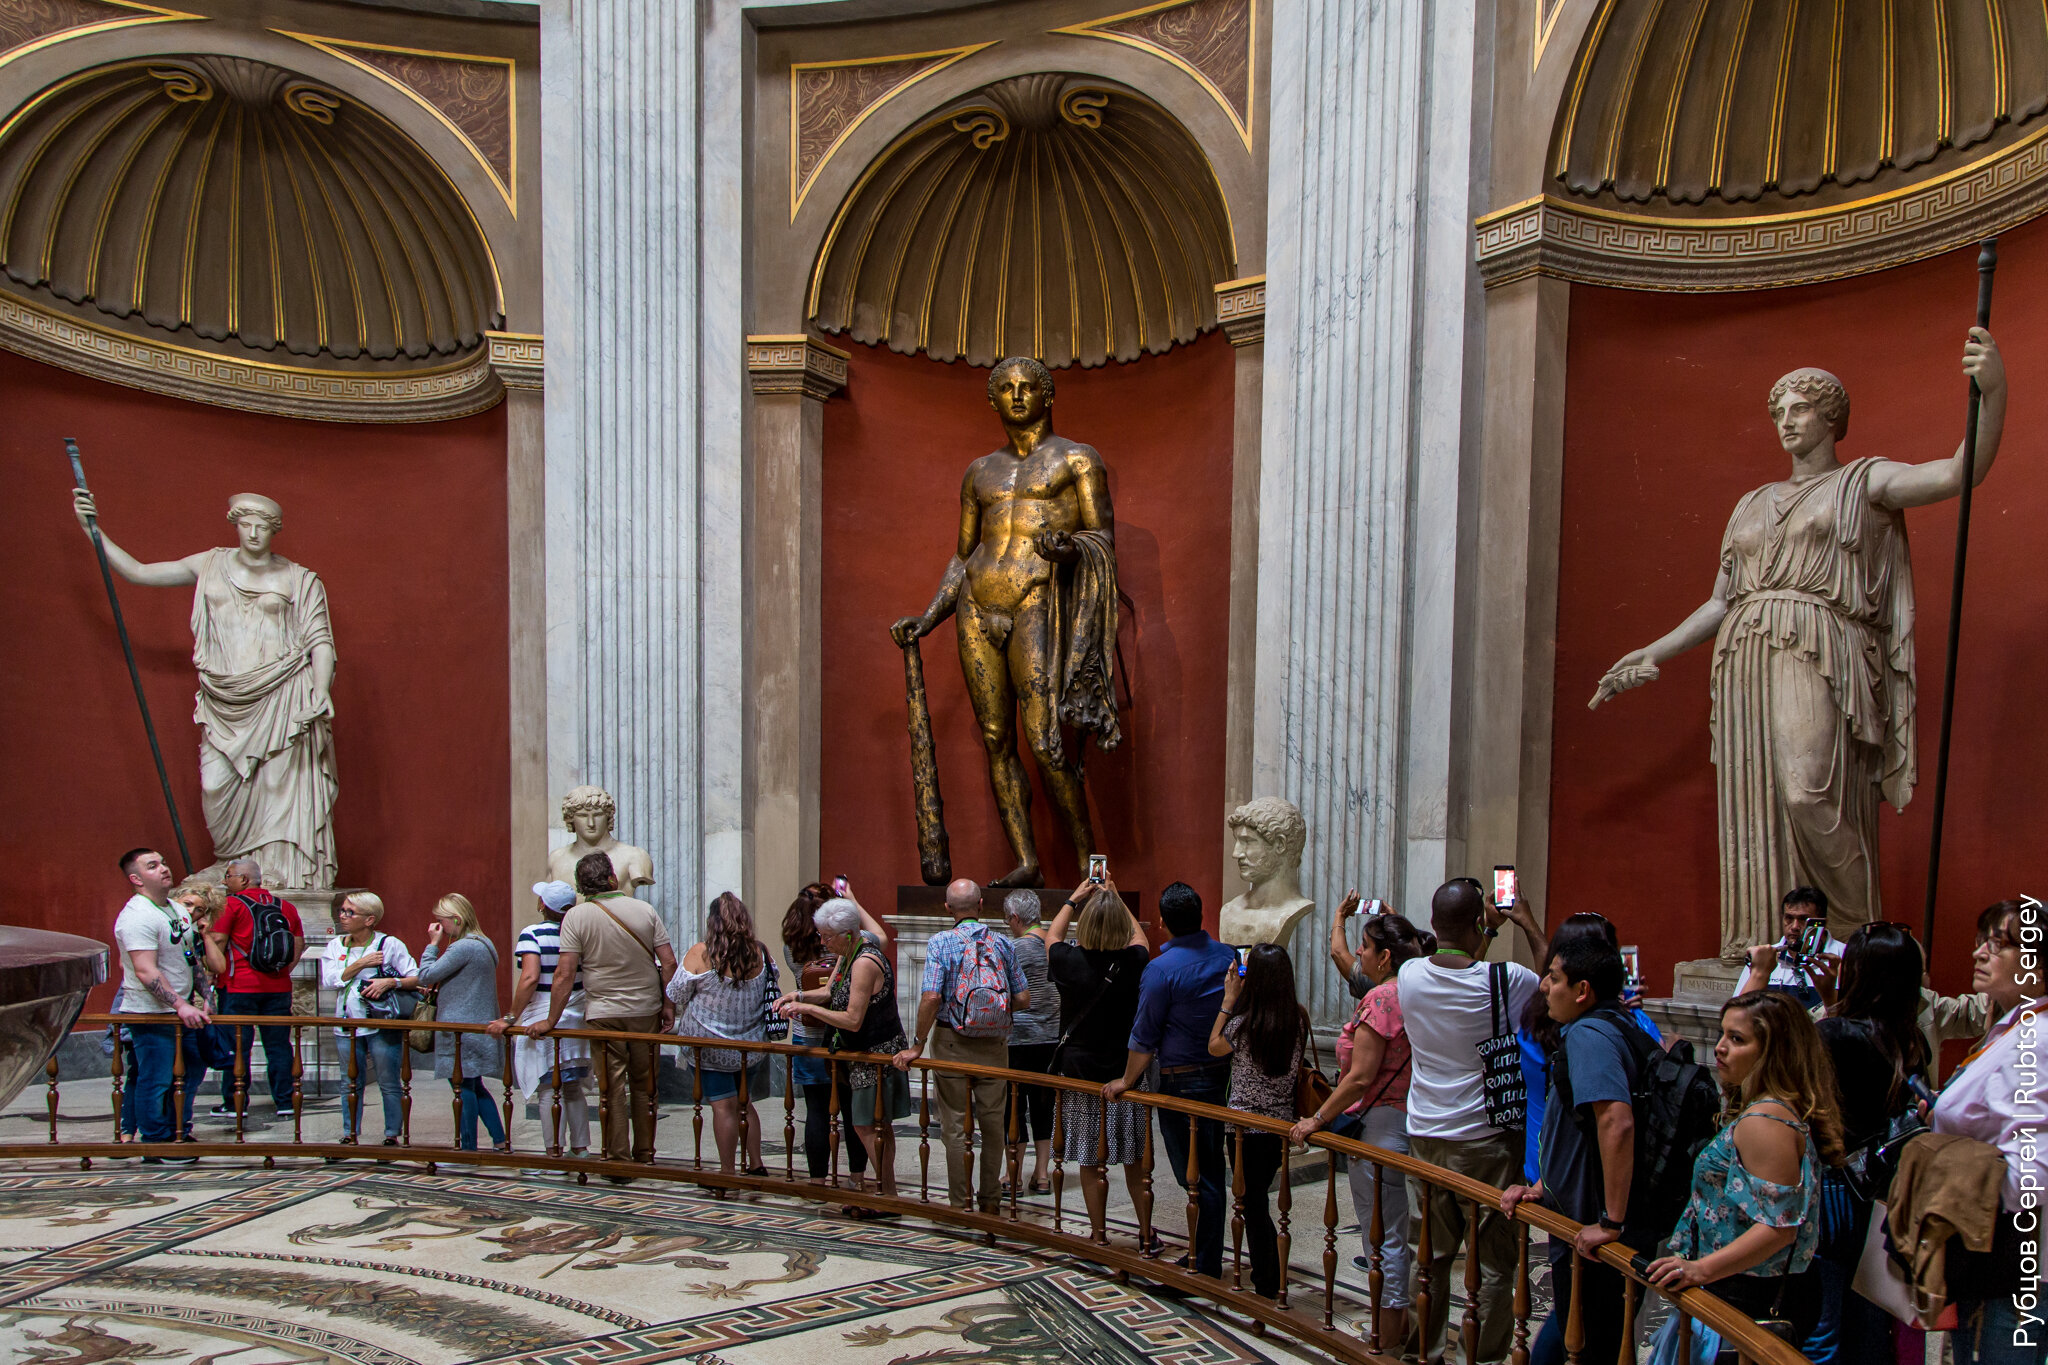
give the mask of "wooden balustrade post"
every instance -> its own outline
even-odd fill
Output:
[[[1675,1294],[1672,1298],[1673,1308],[1678,1324],[1678,1365],[1694,1365],[1694,1354],[1690,1315],[1679,1305]],[[1708,1365],[1707,1361],[1700,1365]]]
[[[749,1113],[752,1103],[750,1079],[752,1052],[741,1048],[738,1052],[740,1066],[737,1080],[738,1122],[736,1134],[735,1161],[737,1172],[744,1174],[748,1168],[746,1158],[748,1148],[747,1141],[751,1128]]]
[[[1107,1130],[1109,1125],[1108,1102],[1098,1091],[1095,1098],[1099,1108],[1099,1115],[1096,1169],[1103,1183],[1104,1191],[1104,1216],[1100,1225],[1096,1224],[1091,1213],[1091,1239],[1100,1245],[1108,1245],[1107,1221],[1107,1193],[1108,1167]]]
[[[233,1071],[233,1105],[235,1113],[235,1140],[237,1144],[245,1142],[245,1124],[251,1048],[245,1025],[232,1026],[231,1034],[236,1050]]]
[[[1386,1170],[1384,1163],[1374,1162],[1374,1197],[1366,1231],[1370,1245],[1369,1252],[1368,1286],[1370,1306],[1369,1343],[1375,1352],[1386,1349],[1387,1343],[1382,1342],[1380,1323],[1385,1282],[1383,1243],[1385,1232],[1382,1208]],[[1398,1350],[1401,1343],[1392,1343],[1393,1348]]]
[[[292,1060],[293,1145],[298,1145],[303,1141],[304,1083],[304,1068],[302,1050],[302,1033],[303,1025],[295,1023],[289,1026]]]
[[[919,1127],[920,1202],[930,1203],[929,1185],[930,1149],[929,1141],[932,1073],[927,1069],[920,1069]],[[876,1164],[878,1183],[880,1179],[879,1164],[874,1153],[870,1153],[870,1160]],[[881,1121],[878,1113],[877,1122],[878,1131]],[[879,1100],[880,1091],[878,1086],[877,1095]]]
[[[1200,1174],[1198,1118],[1190,1113],[1188,1117],[1189,1133],[1187,1151],[1188,1155],[1185,1187],[1188,1255],[1188,1268],[1193,1273],[1199,1273],[1197,1249],[1200,1214],[1199,1192]]]
[[[1468,1365],[1477,1365],[1479,1327],[1477,1311],[1480,1281],[1480,1245],[1481,1217],[1478,1201],[1469,1202],[1470,1215],[1467,1223],[1465,1277],[1465,1308],[1461,1318],[1460,1331],[1461,1348]]]
[[[1153,1118],[1151,1109],[1147,1107],[1140,1110],[1142,1124],[1141,1173],[1137,1210],[1140,1252],[1149,1257],[1156,1255],[1154,1248],[1156,1235],[1152,1224],[1154,1205],[1153,1172],[1154,1163]]]
[[[975,1089],[972,1078],[963,1077],[965,1099],[962,1131],[963,1141],[962,1155],[963,1175],[966,1194],[965,1209],[974,1210],[979,1208],[977,1197],[975,1152],[976,1124],[974,1095]]]
[[[1581,1365],[1585,1343],[1585,1331],[1583,1299],[1585,1261],[1574,1248],[1568,1260],[1571,1276],[1564,1341],[1567,1362],[1571,1365]]]
[[[660,1068],[663,1057],[663,1043],[641,1044],[650,1051],[650,1066],[648,1084],[643,1098],[647,1112],[649,1136],[646,1152],[646,1164],[654,1164],[658,1158],[658,1151],[660,1139],[658,1095]],[[629,1067],[629,1103],[630,1099],[630,1071]]]
[[[558,1036],[551,1039],[553,1066],[551,1092],[551,1112],[549,1118],[549,1141],[547,1148],[549,1156],[558,1158],[563,1155],[566,1146],[562,1141],[563,1122],[561,1040]]]
[[[46,1102],[48,1114],[49,1142],[53,1145],[58,1144],[59,1082],[59,1065],[55,1051],[45,1062],[46,1080]]]
[[[1022,1169],[1019,1127],[1021,1115],[1020,1090],[1014,1079],[1007,1085],[1007,1122],[1006,1127],[1007,1149],[1005,1168],[1008,1174],[1010,1216],[1014,1221],[1019,1215],[1019,1188],[1022,1182]]]
[[[183,1111],[185,1063],[182,1043],[184,1030],[182,1020],[174,1017],[173,1085],[165,1100],[169,1108],[174,1142],[183,1134]],[[143,1121],[143,1116],[138,1105],[138,1138]],[[266,1166],[274,1164],[266,1158]]]
[[[449,1145],[459,1149],[462,1142],[462,1133],[460,1116],[462,1093],[465,1082],[462,1054],[462,1034],[458,1031],[450,1031],[452,1066],[453,1099],[452,1106],[453,1134]]]
[[[1516,1276],[1513,1294],[1513,1343],[1511,1349],[1511,1365],[1529,1365],[1529,1319],[1531,1308],[1531,1298],[1529,1272],[1530,1228],[1527,1223],[1516,1220],[1517,1242],[1517,1257]]]
[[[114,1039],[114,1046],[110,1061],[113,1139],[117,1144],[121,1139],[121,1116],[125,1098],[124,1075],[124,1049],[120,1037],[120,1026],[116,1025],[111,1031]]]
[[[1279,1277],[1276,1303],[1281,1307],[1286,1307],[1288,1302],[1289,1267],[1291,1252],[1291,1209],[1292,1203],[1289,1143],[1285,1135],[1280,1135],[1281,1160],[1278,1176],[1279,1187],[1276,1199],[1278,1222],[1276,1241]]]
[[[831,1185],[836,1189],[840,1184],[841,1108],[839,1082],[843,1066],[835,1060],[828,1062],[828,1172]]]
[[[1436,1287],[1433,1272],[1432,1206],[1436,1193],[1434,1185],[1424,1178],[1420,1183],[1421,1196],[1419,1209],[1420,1227],[1416,1266],[1414,1299],[1421,1338],[1425,1350],[1430,1346],[1430,1328]]]
[[[1324,1205],[1324,1248],[1322,1258],[1324,1276],[1322,1325],[1325,1330],[1334,1330],[1334,1291],[1338,1258],[1336,1232],[1338,1224],[1338,1209],[1336,1189],[1335,1152],[1326,1163],[1326,1189]]]
[[[1063,1157],[1065,1097],[1067,1092],[1057,1087],[1054,1091],[1054,1107],[1052,1149],[1053,1163],[1052,1181],[1053,1191],[1053,1227],[1056,1234],[1063,1231],[1064,1162]]]
[[[358,1030],[352,1026],[345,1030],[343,1041],[347,1054],[345,1065],[344,1106],[345,1132],[341,1140],[345,1144],[356,1144],[359,1138],[362,1098],[357,1051]]]
[[[513,1061],[513,1049],[515,1045],[513,1035],[508,1031],[501,1039],[502,1083],[503,1087],[502,1108],[503,1126],[508,1147],[517,1146],[513,1143],[515,1076]]]
[[[785,1063],[785,1179],[794,1182],[794,1151],[796,1143],[794,1119],[794,1105],[796,1086],[794,1075],[794,1054],[783,1054]]]
[[[701,1139],[703,1128],[702,1101],[702,1048],[692,1046],[692,1050],[693,1158],[694,1165],[701,1169],[703,1165],[701,1149]]]
[[[1622,1278],[1623,1302],[1623,1317],[1620,1344],[1616,1365],[1635,1365],[1634,1345],[1637,1308],[1637,1287],[1634,1280],[1625,1275]]]
[[[401,1094],[401,1145],[410,1148],[410,1118],[413,1104],[412,1089],[413,1066],[411,1059],[413,1052],[411,1041],[415,1028],[403,1031],[400,1068]]]
[[[1245,1179],[1243,1167],[1243,1149],[1244,1131],[1240,1128],[1232,1127],[1232,1210],[1231,1227],[1232,1259],[1231,1288],[1242,1291]]]

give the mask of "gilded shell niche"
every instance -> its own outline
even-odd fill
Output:
[[[1235,275],[1235,246],[1228,212],[1212,169],[1188,132],[1165,109],[1121,86],[1050,73],[1012,77],[947,105],[897,139],[870,164],[837,212],[814,269],[808,311],[818,328],[903,352],[986,365],[1006,355],[1034,355],[1053,367],[1127,361],[1189,341],[1216,325],[1215,285]]]
[[[176,56],[98,67],[45,90],[0,127],[0,265],[16,292],[149,338],[211,350],[358,368],[434,363],[475,350],[503,313],[499,282],[487,243],[458,194],[424,151],[381,116],[337,91],[274,65],[221,56]]]

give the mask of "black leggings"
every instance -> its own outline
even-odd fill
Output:
[[[1054,1093],[1050,1088],[1038,1086],[1018,1086],[1015,1093],[1022,1096],[1024,1113],[1015,1130],[1020,1140],[1050,1140],[1053,1130]],[[1008,1065],[1013,1070],[1043,1073],[1047,1071],[1058,1043],[1011,1045],[1008,1050]],[[1005,1132],[1009,1132],[1009,1119],[1006,1113]]]
[[[804,1143],[808,1172],[814,1180],[829,1175],[831,1148],[829,1104],[832,1088],[829,1082],[803,1085],[802,1089],[805,1102]],[[859,1177],[867,1168],[867,1153],[847,1117],[845,1106],[848,1091],[842,1083],[839,1093],[841,1104],[840,1120],[844,1142],[846,1171]]]
[[[1244,1190],[1242,1210],[1247,1251],[1250,1259],[1254,1292],[1268,1298],[1277,1297],[1282,1269],[1279,1262],[1276,1231],[1269,1201],[1271,1189],[1282,1163],[1283,1137],[1275,1133],[1244,1132],[1240,1152]]]

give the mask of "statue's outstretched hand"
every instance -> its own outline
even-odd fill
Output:
[[[1603,675],[1593,697],[1588,704],[1589,709],[1593,709],[1623,692],[1656,680],[1661,675],[1658,666],[1649,657],[1647,651],[1639,650],[1623,657]]]
[[[899,619],[890,628],[891,636],[900,647],[907,647],[913,642],[929,632],[929,628],[924,622],[923,617],[912,616]]]
[[[74,514],[82,528],[88,528],[88,523],[97,518],[96,505],[92,494],[84,489],[74,489],[73,498]]]
[[[1066,563],[1075,560],[1079,554],[1075,540],[1069,532],[1062,530],[1052,530],[1037,535],[1036,546],[1041,557],[1056,563]]]
[[[2005,373],[2001,356],[1995,341],[1986,329],[1972,326],[1963,354],[1962,367],[1965,373],[1975,381],[1980,392],[1988,395],[2000,392],[2005,387]]]

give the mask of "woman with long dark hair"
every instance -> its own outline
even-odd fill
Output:
[[[800,890],[785,915],[780,931],[787,963],[798,976],[797,992],[816,991],[826,986],[839,960],[825,945],[814,920],[817,910],[837,895],[832,886],[817,881]],[[805,1100],[804,1148],[809,1179],[822,1184],[829,1178],[832,1141],[833,1064],[819,1057],[799,1056],[793,1059],[793,1077]],[[850,1097],[842,1067],[837,1096],[842,1125],[847,1169],[857,1186],[867,1166],[866,1150],[854,1133],[846,1111]],[[804,1015],[796,1017],[791,1043],[816,1048],[825,1048],[829,1031]]]
[[[1790,1321],[1797,1341],[1810,1335],[1818,1319],[1820,1293],[1812,1263],[1819,1240],[1820,1168],[1844,1160],[1833,1070],[1818,1031],[1804,1008],[1790,994],[1766,990],[1736,995],[1721,1008],[1721,1034],[1714,1053],[1720,1080],[1735,1116],[1705,1147],[1694,1164],[1691,1197],[1668,1243],[1672,1253],[1650,1263],[1648,1279],[1668,1292],[1710,1285],[1716,1294],[1752,1318]]]
[[[706,1037],[737,1041],[764,1041],[769,1004],[779,997],[776,963],[755,934],[751,914],[738,896],[726,891],[713,900],[706,917],[704,941],[692,946],[668,984],[667,997],[676,1008],[675,1033],[687,1037]],[[747,1174],[768,1175],[760,1153],[761,1123],[755,1100],[769,1092],[769,1054],[713,1047],[696,1049],[697,1083],[702,1098],[712,1103],[714,1135],[723,1172],[733,1172],[744,1107]],[[741,1093],[741,1072],[746,1076],[746,1093]]]
[[[1400,915],[1386,913],[1366,918],[1354,970],[1370,983],[1351,1021],[1342,1028],[1336,1047],[1340,1080],[1316,1113],[1301,1117],[1289,1136],[1302,1143],[1319,1128],[1405,1155],[1410,1151],[1406,1128],[1406,1102],[1411,1056],[1400,1007],[1397,974],[1403,962],[1435,952],[1436,939]],[[1362,1239],[1370,1239],[1376,1189],[1382,1229],[1380,1245],[1385,1288],[1380,1314],[1379,1340],[1398,1343],[1406,1339],[1413,1263],[1408,1241],[1409,1212],[1406,1182],[1398,1175],[1376,1180],[1373,1164],[1355,1159],[1347,1164],[1352,1201]],[[1371,1265],[1364,1255],[1353,1260],[1363,1270]],[[1339,922],[1350,912],[1340,907]]]
[[[1262,943],[1244,951],[1225,973],[1223,1007],[1213,1024],[1207,1048],[1212,1056],[1231,1057],[1229,1107],[1246,1113],[1292,1121],[1297,1117],[1296,1094],[1302,1059],[1309,1032],[1308,1016],[1299,1004],[1293,965],[1284,946]],[[1254,1293],[1270,1298],[1277,1297],[1284,1271],[1278,1258],[1277,1236],[1267,1199],[1283,1158],[1283,1135],[1233,1126],[1237,1134],[1236,1162],[1243,1182],[1243,1218],[1251,1260]]]

